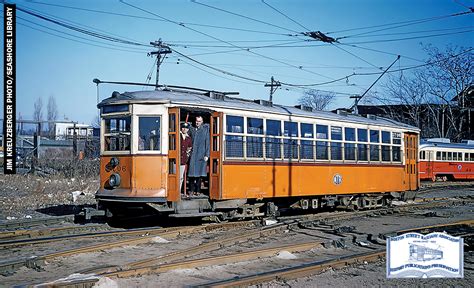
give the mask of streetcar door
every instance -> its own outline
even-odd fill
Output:
[[[427,165],[426,172],[431,179],[433,179],[434,175],[433,174],[433,161],[435,154],[434,156],[434,151],[426,151],[427,153]]]
[[[418,167],[417,163],[418,151],[418,144],[417,135],[412,133],[404,133],[405,155],[405,171],[406,175],[405,177],[408,190],[416,190],[418,187]]]
[[[218,112],[213,112],[211,116],[210,138],[210,170],[209,168],[210,177],[209,184],[210,182],[209,191],[210,199],[221,199],[221,164],[222,166],[221,158],[222,136],[222,113]]]
[[[179,169],[180,165],[179,151],[180,147],[179,143],[179,121],[180,117],[179,112],[179,108],[169,108],[168,123],[168,186],[167,193],[168,201],[176,201],[180,199],[180,193],[179,189],[180,185],[179,177],[180,173]]]

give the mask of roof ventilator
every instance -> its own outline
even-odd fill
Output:
[[[348,116],[349,113],[348,112],[346,109],[337,109],[336,112],[338,115],[344,116]]]
[[[119,95],[120,97],[120,93],[116,91],[113,92],[111,97],[114,98],[118,97]]]
[[[313,110],[313,108],[309,106],[301,105],[297,105],[293,107],[295,107],[295,108],[305,111],[312,112]]]
[[[377,116],[372,114],[367,114],[366,118],[367,117],[369,119],[373,120],[377,120]]]
[[[225,95],[226,94],[213,91],[210,91],[209,93],[209,97],[212,99],[220,100],[224,100],[225,99]]]
[[[254,102],[260,105],[264,106],[271,107],[273,106],[271,101],[264,100],[260,99],[256,100],[254,100]]]

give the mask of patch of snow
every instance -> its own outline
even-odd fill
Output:
[[[264,225],[268,226],[269,225],[273,225],[277,223],[278,223],[278,221],[273,219],[265,219],[264,221]]]
[[[75,202],[76,202],[78,197],[82,195],[86,195],[81,191],[72,191],[74,192],[70,192],[72,196],[72,201]]]
[[[287,251],[280,251],[276,256],[277,258],[282,259],[297,259],[297,256]]]
[[[17,218],[13,216],[7,216],[6,219],[9,220],[14,220]]]
[[[157,236],[153,238],[152,237],[152,242],[159,243],[168,243],[171,242],[161,237]]]
[[[119,287],[117,283],[113,280],[109,278],[105,277],[101,277],[99,281],[95,283],[93,287],[100,288],[117,288]]]

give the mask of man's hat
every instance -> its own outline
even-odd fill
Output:
[[[189,129],[190,125],[188,124],[190,123],[185,122],[181,123],[181,128],[185,128]]]

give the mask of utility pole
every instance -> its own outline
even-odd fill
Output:
[[[163,61],[166,57],[161,57],[162,54],[167,54],[172,53],[171,48],[170,50],[169,46],[163,44],[160,37],[159,41],[150,42],[151,45],[157,48],[157,51],[154,51],[150,53],[148,53],[148,56],[151,56],[156,55],[157,59],[157,64],[156,81],[156,85],[155,89],[158,89],[159,81],[159,72],[160,66]]]
[[[359,95],[349,96],[350,99],[354,99],[354,106],[353,104],[354,110],[353,109],[354,113],[354,114],[358,114],[358,104],[360,100],[363,97]]]
[[[270,87],[270,96],[269,101],[272,102],[273,95],[277,88],[281,86],[281,83],[277,81],[275,81],[273,75],[271,78],[271,83],[267,83],[263,86],[266,87]]]

